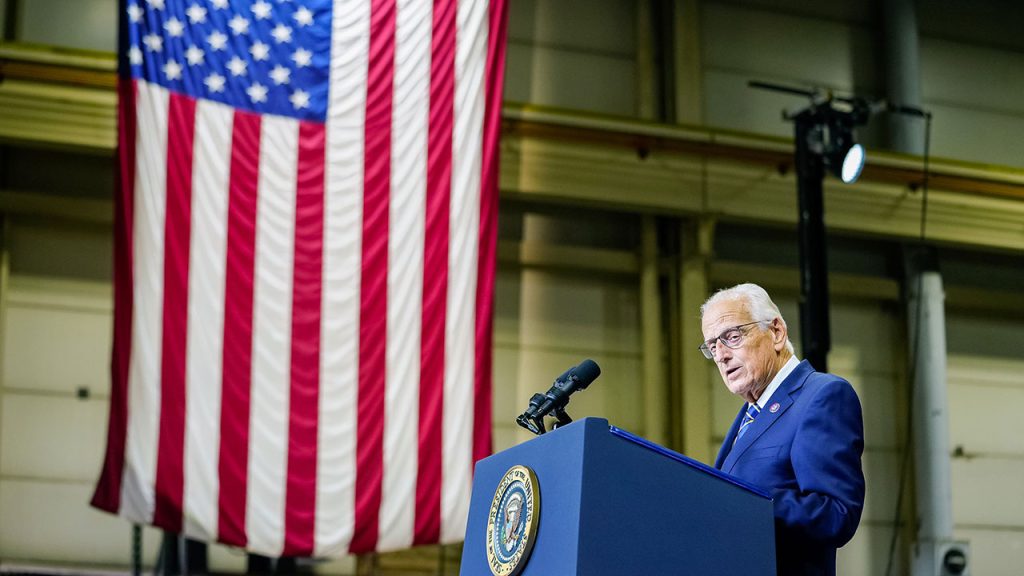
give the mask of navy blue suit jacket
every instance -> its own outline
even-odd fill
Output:
[[[774,499],[778,575],[835,575],[836,550],[850,540],[857,529],[863,508],[865,489],[861,460],[864,444],[861,406],[855,391],[848,382],[834,375],[816,372],[807,361],[802,361],[779,386],[741,439],[733,443],[747,405],[741,409],[727,435],[715,463],[715,467],[768,490]]]

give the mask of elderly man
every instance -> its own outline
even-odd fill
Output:
[[[861,405],[850,383],[836,376],[815,371],[809,363],[796,360],[783,317],[764,289],[754,284],[743,284],[715,293],[701,308],[704,342],[700,348],[706,357],[714,361],[728,390],[746,401],[728,432],[716,460],[715,467],[768,490],[774,501],[778,575],[836,574],[836,550],[851,539],[858,526],[864,502],[865,484],[862,470],[863,432]]]

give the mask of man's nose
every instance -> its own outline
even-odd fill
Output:
[[[720,341],[714,348],[713,357],[716,362],[722,362],[728,360],[731,356],[732,352],[726,345],[725,347]]]

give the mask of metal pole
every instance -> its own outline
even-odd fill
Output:
[[[967,543],[953,541],[954,527],[952,504],[949,416],[946,369],[946,334],[943,284],[934,250],[924,249],[910,254],[907,260],[907,303],[910,344],[913,366],[913,427],[916,488],[917,539],[913,548],[912,575],[917,576],[930,576],[950,574],[970,574],[965,570],[961,572],[951,571],[947,564],[966,565]]]
[[[887,0],[879,3],[882,13],[882,27],[884,35],[884,67],[886,83],[886,95],[890,103],[906,107],[919,108],[921,104],[919,38],[914,0]],[[889,114],[888,123],[889,135],[888,144],[893,150],[909,154],[922,155],[924,150],[924,125],[920,118],[904,114]]]
[[[132,544],[131,548],[132,552],[132,572],[133,576],[140,576],[142,569],[142,531],[141,526],[137,524],[132,524]]]
[[[800,113],[794,118],[796,147],[795,159],[798,182],[798,224],[800,267],[800,317],[802,352],[804,357],[817,371],[827,371],[827,355],[830,349],[830,332],[826,246],[823,192],[824,167],[821,152],[812,147],[813,131],[820,129],[821,120],[812,107]]]
[[[654,216],[646,215],[642,220],[641,261],[640,284],[641,304],[642,355],[645,426],[645,436],[653,442],[661,444],[666,444],[667,391],[664,377],[661,296],[659,288],[659,256],[657,240],[657,223]]]

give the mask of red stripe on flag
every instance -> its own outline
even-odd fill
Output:
[[[163,293],[160,420],[155,487],[155,503],[153,524],[176,533],[181,533],[184,478],[184,448],[186,408],[185,373],[192,187],[192,167],[196,104],[193,99],[172,92],[169,97],[167,142],[166,203],[164,238],[164,280]]]
[[[114,286],[113,343],[111,365],[111,394],[109,414],[107,451],[99,480],[91,502],[92,506],[114,513],[119,511],[125,453],[128,413],[128,377],[130,360],[133,307],[133,222],[137,124],[136,112],[137,84],[134,80],[120,79],[118,85],[118,153],[119,165],[114,220]]]
[[[448,271],[454,99],[455,30],[457,2],[453,0],[434,0],[428,147],[427,184],[421,346],[421,365],[419,411],[419,444],[414,533],[414,545],[435,543],[439,540],[442,472],[443,395],[444,391],[446,310],[448,286]]]
[[[373,552],[378,539],[380,506],[382,494],[385,371],[390,173],[391,167],[391,135],[396,15],[395,0],[373,0],[371,8],[369,61],[365,134],[363,219],[360,316],[355,505],[354,535],[350,545],[350,553]]]
[[[491,422],[493,311],[497,235],[498,171],[501,104],[503,88],[507,26],[507,0],[491,0],[490,4],[486,80],[486,99],[482,147],[479,247],[477,271],[475,397],[473,435],[473,459],[478,460],[489,455],[492,451]]]
[[[314,548],[315,531],[320,343],[324,201],[325,131],[323,125],[303,122],[299,126],[298,175],[296,202],[292,318],[290,407],[284,555],[309,555]]]
[[[220,513],[218,523],[219,540],[230,545],[245,546],[247,539],[245,531],[251,382],[254,266],[258,173],[260,149],[260,115],[238,111],[234,114],[230,164],[225,285],[225,303],[222,392],[219,469],[219,501]]]

